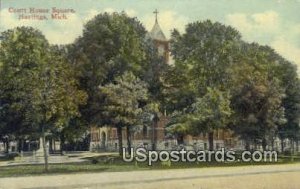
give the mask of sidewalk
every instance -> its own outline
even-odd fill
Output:
[[[251,166],[229,167],[186,169],[160,170],[146,171],[119,172],[93,173],[68,174],[44,176],[5,178],[0,178],[0,189],[34,188],[39,189],[44,188],[51,189],[88,188],[129,188],[141,188],[145,189],[149,188],[183,188],[220,189],[218,188],[227,189],[279,189],[283,188],[298,189],[300,182],[300,164],[288,164],[284,165],[273,165]]]

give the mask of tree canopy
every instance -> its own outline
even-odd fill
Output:
[[[1,106],[1,122],[5,122],[7,128],[13,127],[14,132],[22,132],[26,129],[30,132],[36,132],[40,133],[44,141],[45,139],[45,132],[52,127],[62,127],[66,126],[72,117],[80,116],[79,109],[79,105],[84,105],[86,98],[86,93],[78,89],[78,83],[73,74],[72,68],[66,61],[65,57],[60,56],[55,49],[50,46],[44,36],[37,30],[29,27],[20,27],[3,33],[4,38],[1,44],[0,57],[2,64],[0,72],[1,78],[0,86],[1,92],[0,100]],[[47,171],[47,159],[45,159],[46,166]],[[17,129],[14,127],[21,127]],[[45,141],[43,143],[45,148]]]

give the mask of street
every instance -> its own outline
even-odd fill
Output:
[[[300,164],[275,165],[247,166],[192,169],[155,170],[151,171],[114,172],[100,173],[87,173],[71,174],[27,177],[7,178],[0,178],[0,189],[12,189],[23,188],[38,189],[42,188],[49,189],[67,189],[72,188],[81,189],[108,188],[127,189],[140,188],[147,189],[158,188],[162,189],[167,188],[175,188],[181,189],[186,188],[209,189],[300,189]]]

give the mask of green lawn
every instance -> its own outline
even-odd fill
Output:
[[[122,166],[116,165],[90,164],[92,163],[80,163],[76,164],[54,164],[49,166],[49,172],[47,173],[44,172],[44,166],[42,165],[22,165],[14,166],[0,167],[0,177],[4,177],[23,176],[37,175],[50,174],[70,173],[81,172],[96,172],[117,171],[128,171],[136,169],[134,166],[126,165]]]
[[[86,158],[90,161],[82,163],[58,164],[53,164],[49,166],[49,172],[45,174],[43,165],[22,165],[12,166],[0,167],[0,177],[26,176],[34,175],[53,174],[66,174],[70,173],[87,172],[110,172],[123,171],[144,170],[167,169],[193,168],[214,167],[235,166],[256,165],[279,164],[292,163],[296,162],[300,162],[300,157],[298,156],[293,157],[293,159],[289,156],[280,156],[278,162],[269,163],[259,162],[261,163],[247,162],[242,162],[220,163],[216,162],[194,163],[180,162],[169,165],[165,165],[160,162],[155,162],[152,166],[148,166],[147,163],[138,163],[134,162],[128,163],[124,162],[120,157],[113,156],[113,160],[114,161],[106,161],[107,159],[111,159],[112,157],[106,157],[106,159],[102,156],[94,157]]]

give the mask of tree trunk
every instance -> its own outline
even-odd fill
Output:
[[[281,138],[281,153],[285,152],[284,151],[284,138]]]
[[[208,136],[209,150],[212,151],[214,150],[214,143],[213,145],[214,137],[214,132],[210,132],[209,131]]]
[[[60,154],[63,155],[65,155],[63,153],[64,149],[65,137],[63,133],[61,133],[60,136]]]
[[[9,142],[9,138],[6,138],[6,142],[5,140],[6,146],[6,151],[4,151],[8,154],[9,153],[9,149],[10,145]]]
[[[48,156],[47,152],[46,139],[45,135],[44,126],[42,126],[42,143],[43,147],[44,157],[45,165],[44,163],[45,171],[46,172],[48,172]]]
[[[121,126],[117,126],[117,133],[118,137],[119,149],[119,155],[122,156],[123,155],[122,146],[123,148],[122,139],[122,127]]]
[[[184,135],[183,134],[179,134],[177,138],[177,142],[179,145],[184,143]]]
[[[22,147],[22,141],[19,137],[18,142],[17,148],[19,149],[17,149],[20,154],[22,150],[23,150]]]
[[[53,141],[53,151],[56,152],[56,147],[55,138]]]
[[[250,143],[249,139],[246,139],[245,142],[245,149],[248,151],[250,151]]]
[[[262,145],[263,151],[266,151],[267,142],[265,138],[263,138],[262,141]]]
[[[126,129],[127,134],[126,132],[127,135],[127,142],[128,154],[131,155],[131,137],[130,126],[127,126]]]
[[[291,155],[293,155],[295,151],[294,148],[294,140],[292,139],[290,139],[291,143],[290,141],[291,145]]]
[[[21,150],[24,151],[24,147],[25,139],[22,139],[21,142],[22,142],[21,145]]]
[[[299,152],[299,141],[300,140],[296,139],[296,152]]]
[[[274,138],[270,139],[273,140],[271,142],[273,152],[275,150],[274,147],[275,149],[274,144]]]
[[[52,138],[50,138],[49,141],[49,153],[52,154],[53,154],[53,149],[52,142]]]
[[[159,118],[156,112],[153,119],[152,132],[152,150],[154,151],[156,150],[157,140],[157,130],[158,126]]]

